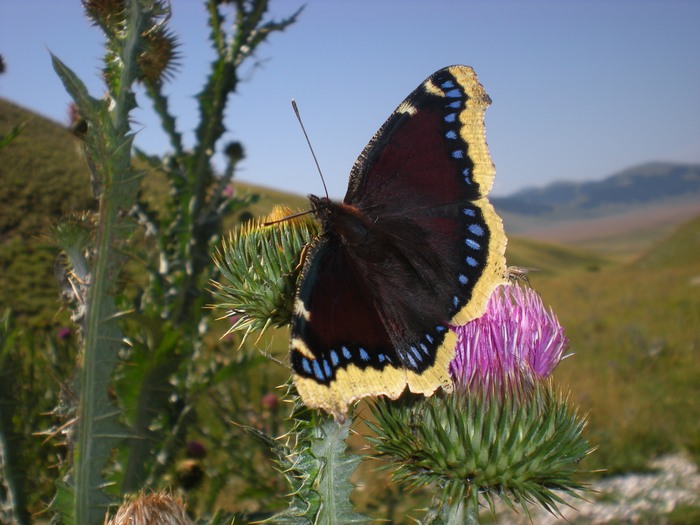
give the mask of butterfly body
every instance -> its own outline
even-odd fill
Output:
[[[396,399],[405,389],[430,396],[437,388],[451,389],[448,369],[457,339],[448,326],[465,323],[482,314],[491,291],[506,279],[504,255],[505,239],[501,221],[486,198],[494,172],[484,139],[483,112],[490,101],[470,67],[454,66],[436,72],[417,88],[394,112],[363,151],[353,167],[346,196],[341,203],[310,195],[311,205],[322,226],[322,234],[312,242],[306,254],[292,319],[291,362],[297,389],[307,405],[322,408],[342,418],[351,402],[367,395],[385,395]]]
[[[353,206],[343,203],[336,203],[327,198],[320,198],[310,194],[309,198],[316,216],[321,223],[323,233],[328,234],[334,234],[340,239],[342,243],[361,251],[371,252],[371,244],[377,240],[372,233],[371,219],[363,215],[361,211]]]

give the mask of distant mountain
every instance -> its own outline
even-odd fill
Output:
[[[656,162],[645,164],[628,169],[598,181],[584,182],[556,182],[540,188],[530,188],[519,191],[508,197],[494,197],[490,199],[498,211],[506,215],[511,214],[535,218],[564,219],[584,219],[625,212],[637,207],[647,206],[666,205],[672,202],[687,202],[700,200],[700,164],[682,164]]]

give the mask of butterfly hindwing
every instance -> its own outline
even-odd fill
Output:
[[[295,305],[292,326],[291,359],[297,389],[307,405],[320,407],[336,415],[344,415],[350,402],[368,395],[386,395],[392,398],[398,397],[408,384],[412,392],[429,395],[441,386],[449,389],[450,383],[447,367],[451,359],[455,336],[444,326],[426,326],[416,333],[400,333],[405,320],[399,319],[387,309],[393,302],[389,299],[380,307],[376,302],[377,291],[353,257],[331,236],[317,240],[308,253]]]
[[[297,387],[307,405],[322,408],[340,416],[352,401],[368,395],[386,395],[394,399],[408,386],[411,391],[430,395],[439,387],[450,388],[448,369],[457,339],[448,324],[463,324],[481,315],[492,290],[506,279],[504,254],[506,241],[502,224],[486,197],[495,173],[487,149],[482,115],[490,101],[470,67],[454,66],[436,72],[407,97],[367,145],[353,167],[346,196],[342,204],[311,197],[324,231],[307,253],[297,296],[292,327],[291,359]]]

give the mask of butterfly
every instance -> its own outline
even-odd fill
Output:
[[[386,120],[352,166],[347,193],[339,204],[326,197],[309,196],[313,211],[321,226],[321,234],[307,246],[293,309],[290,358],[296,389],[307,406],[323,409],[342,420],[353,402],[366,396],[384,395],[396,400],[405,389],[428,396],[441,387],[448,392],[453,388],[448,369],[454,354],[456,338],[449,325],[462,325],[482,315],[493,288],[509,281],[504,258],[506,239],[501,220],[487,198],[495,172],[486,144],[483,117],[490,100],[470,66],[451,66],[435,72],[415,89]]]

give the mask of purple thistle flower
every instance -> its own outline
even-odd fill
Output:
[[[568,341],[560,324],[552,311],[545,308],[539,295],[532,289],[513,284],[501,286],[494,291],[489,300],[485,314],[465,325],[453,328],[458,336],[455,359],[451,362],[450,370],[456,384],[468,388],[488,389],[502,387],[524,387],[549,376],[563,357]]]

